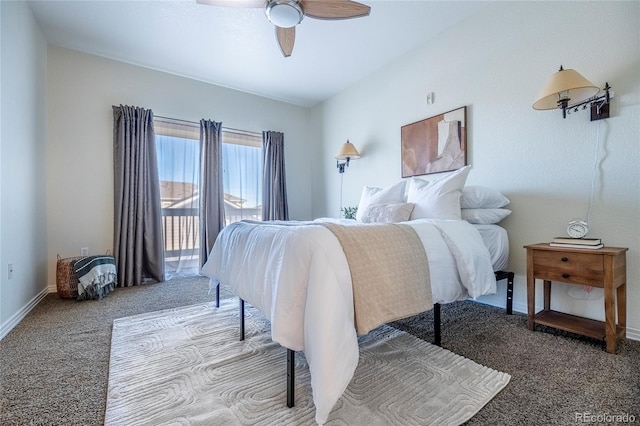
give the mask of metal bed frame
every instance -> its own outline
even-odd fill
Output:
[[[287,407],[291,408],[295,406],[295,351],[287,348],[287,359],[286,378],[287,396]],[[512,315],[513,301],[513,295],[514,273],[509,271],[501,271],[495,271],[496,281],[507,280],[506,305],[506,315]],[[434,344],[441,347],[441,304],[435,303],[433,307],[434,315]],[[242,342],[245,338],[245,301],[239,298],[240,318],[240,339]],[[216,288],[216,307],[220,307],[220,283]]]

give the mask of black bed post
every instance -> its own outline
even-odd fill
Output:
[[[441,306],[439,303],[435,303],[433,308],[434,312],[434,344],[441,347]]]
[[[514,277],[514,273],[512,272],[508,272],[507,285],[507,301],[506,312],[508,315],[512,315],[513,303],[513,295]]]
[[[291,408],[295,406],[295,351],[287,348],[287,407]]]
[[[513,295],[514,277],[514,273],[510,271],[501,271],[495,271],[496,281],[501,281],[499,280],[507,279],[507,286],[506,309],[506,314],[512,315],[513,305]]]
[[[244,304],[244,300],[240,298],[239,300],[240,304],[240,339],[242,342],[245,338],[245,318],[244,313],[245,309]]]

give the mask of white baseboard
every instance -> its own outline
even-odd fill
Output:
[[[50,287],[45,288],[10,318],[4,323],[0,327],[0,340],[2,340],[14,327],[18,325],[33,308],[50,292]]]
[[[640,329],[635,329],[627,327],[626,332],[626,337],[629,339],[637,341],[640,341]]]

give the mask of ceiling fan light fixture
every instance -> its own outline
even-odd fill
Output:
[[[268,2],[265,11],[265,13],[270,22],[279,27],[284,28],[291,28],[301,22],[304,16],[304,12],[298,2],[294,0],[273,0]]]

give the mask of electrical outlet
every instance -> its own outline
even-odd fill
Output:
[[[81,256],[88,256],[89,250],[89,248],[87,247],[82,247],[81,246],[80,251]]]
[[[8,266],[8,278],[9,280],[13,278],[13,276],[14,268],[12,263],[9,263]]]

